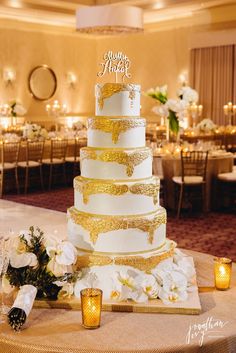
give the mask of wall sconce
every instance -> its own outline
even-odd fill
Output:
[[[4,68],[6,69],[3,69],[3,81],[7,84],[5,85],[11,84],[15,81],[16,77],[16,72],[12,69],[8,68]]]
[[[68,71],[66,75],[67,83],[71,88],[75,88],[75,85],[77,81],[77,76],[74,74],[76,73],[74,73],[70,71],[69,73]]]
[[[186,86],[188,82],[188,75],[187,71],[183,71],[179,74],[178,79],[179,81],[182,86]]]

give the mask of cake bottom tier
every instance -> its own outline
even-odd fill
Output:
[[[81,289],[88,287],[95,287],[103,290],[103,300],[121,300],[132,299],[135,301],[145,301],[145,293],[137,289],[142,284],[145,286],[147,294],[151,294],[155,286],[156,280],[154,274],[156,269],[161,263],[166,268],[172,264],[176,243],[167,239],[165,244],[161,249],[149,253],[133,255],[122,256],[112,255],[113,254],[108,255],[98,252],[86,252],[78,251],[77,268],[82,271],[82,276],[75,286],[75,295],[79,297]]]

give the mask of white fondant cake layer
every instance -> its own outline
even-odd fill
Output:
[[[128,216],[106,216],[87,214],[80,212],[74,208],[68,209],[68,232],[69,240],[78,248],[94,251],[103,252],[126,253],[133,252],[152,251],[163,245],[166,240],[166,226],[165,222],[166,218],[166,211],[161,207],[159,207],[158,211],[148,215]],[[152,229],[154,220],[156,219],[157,226]]]
[[[157,211],[159,204],[159,188],[160,182],[157,177],[153,177],[146,179],[135,181],[114,181],[116,182],[102,180],[90,179],[85,179],[82,177],[76,177],[74,180],[74,204],[77,209],[83,212],[106,215],[118,215],[125,214],[123,215],[142,214]]]
[[[99,149],[88,147],[80,149],[80,154],[81,160],[80,164],[81,170],[81,175],[86,178],[107,179],[119,180],[120,179],[138,179],[152,177],[152,153],[150,148],[129,149]]]
[[[145,147],[145,119],[137,118],[120,118],[122,119],[114,118],[109,118],[110,121],[107,123],[108,118],[98,117],[94,118],[88,118],[88,130],[87,134],[88,138],[88,146],[92,147],[119,148],[126,148]],[[99,128],[98,119],[101,119],[102,123]],[[108,128],[106,125],[109,124]]]
[[[140,116],[140,86],[131,84],[117,84],[113,83],[111,89],[104,87],[112,84],[97,84],[95,87],[96,104],[95,109],[95,116]],[[105,90],[112,93],[104,94],[103,91]],[[120,90],[120,86],[124,86],[123,90]],[[119,88],[116,90],[116,86]],[[102,101],[100,100],[102,96]]]
[[[82,271],[82,279],[77,282],[75,286],[75,295],[79,297],[80,293],[80,290],[84,288],[89,281],[93,278],[94,282],[93,285],[94,287],[102,289],[103,293],[103,300],[110,300],[115,299],[111,295],[117,288],[117,275],[120,273],[121,276],[126,274],[134,279],[134,284],[136,277],[142,275],[146,275],[146,272],[151,273],[155,273],[155,270],[160,263],[162,263],[162,266],[167,268],[171,266],[173,262],[173,252],[176,245],[175,243],[167,239],[166,244],[160,249],[156,251],[145,254],[141,253],[134,256],[136,257],[140,257],[142,263],[142,259],[148,262],[152,262],[152,257],[159,257],[160,261],[157,260],[158,264],[148,271],[143,270],[127,265],[122,265],[116,264],[116,256],[110,256],[113,260],[113,264],[102,266],[103,265],[97,266],[84,267]],[[88,254],[84,252],[78,251],[79,256],[88,256]],[[126,258],[132,259],[133,256],[127,256]],[[96,256],[96,253],[91,254]],[[89,263],[89,260],[86,262]]]

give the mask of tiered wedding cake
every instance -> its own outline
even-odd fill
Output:
[[[69,240],[77,247],[79,255],[77,263],[83,274],[82,278],[78,283],[79,288],[87,285],[91,278],[95,281],[95,285],[103,290],[105,299],[126,299],[125,297],[142,300],[139,291],[134,291],[141,279],[152,287],[151,283],[155,276],[150,276],[161,262],[167,266],[173,259],[175,243],[166,238],[166,210],[159,205],[159,191],[160,183],[157,177],[152,176],[152,154],[151,149],[145,147],[145,119],[139,117],[140,111],[140,86],[131,84],[107,83],[96,85],[96,117],[88,118],[88,147],[81,148],[81,176],[76,177],[74,181],[75,197],[75,205],[68,210],[68,220]],[[120,286],[128,289],[125,293],[120,290]]]

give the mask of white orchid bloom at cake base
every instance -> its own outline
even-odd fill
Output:
[[[77,257],[77,251],[73,245],[69,242],[67,241],[60,241],[62,242],[58,242],[46,247],[46,252],[49,257],[49,261],[47,265],[47,270],[57,277],[62,276],[68,272],[68,267],[74,264],[75,264]]]
[[[188,296],[187,289],[187,281],[186,276],[179,272],[179,271],[174,270],[170,272],[165,272],[163,271],[161,275],[162,277],[162,285],[159,293],[159,297],[163,302],[163,303],[168,305],[175,302],[184,301],[186,300]]]

